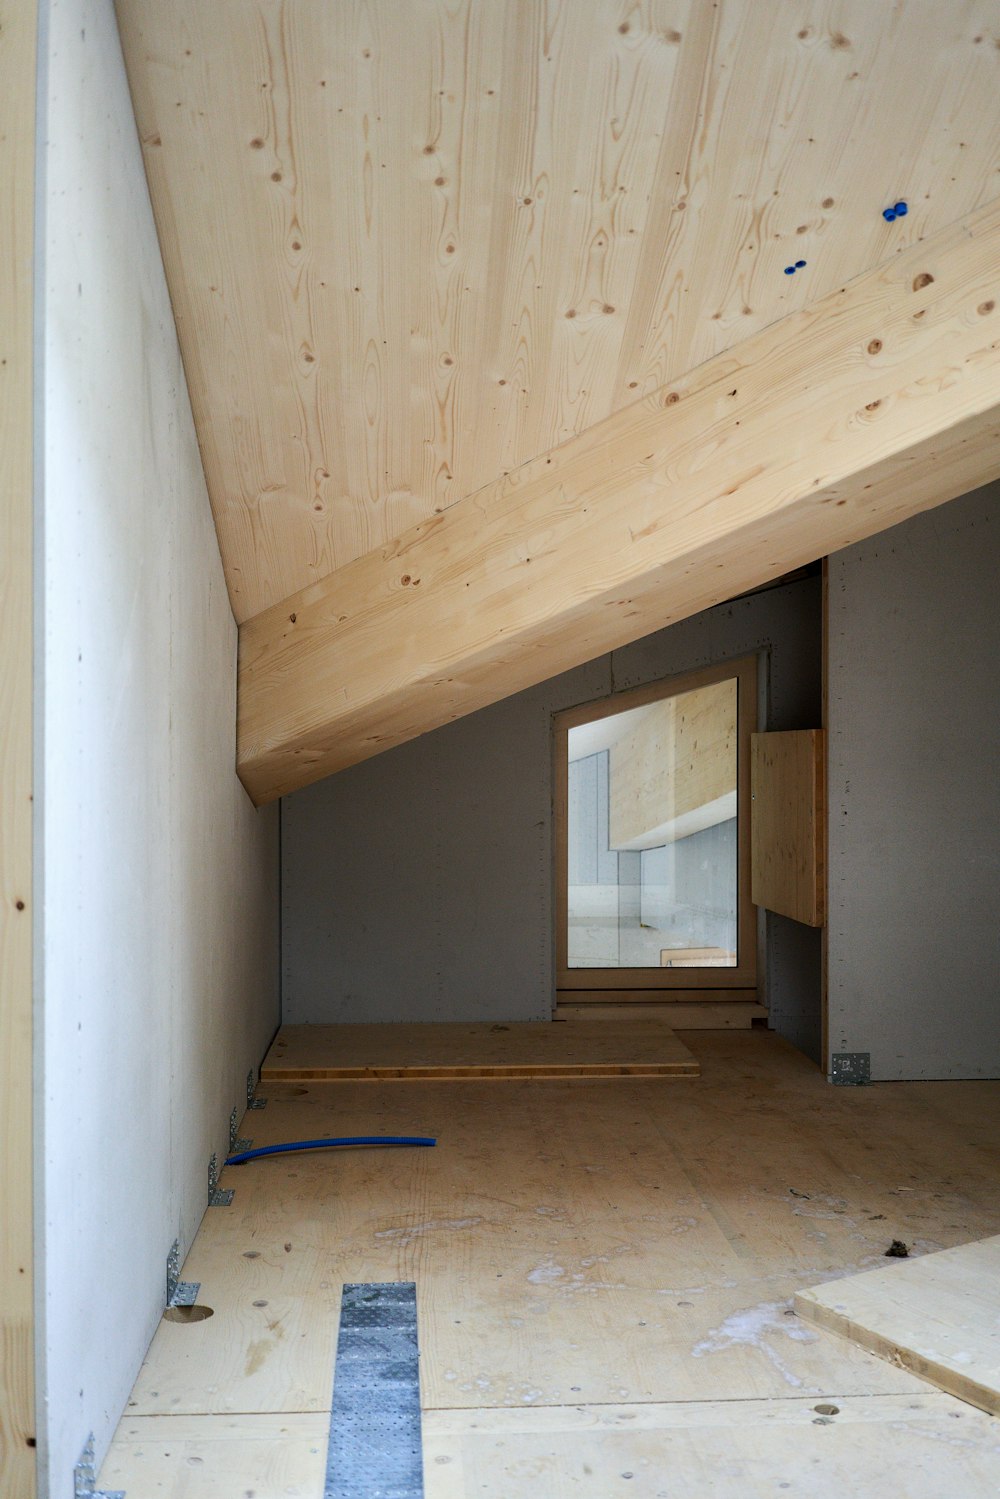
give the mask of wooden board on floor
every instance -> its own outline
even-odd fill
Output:
[[[599,1022],[568,1027],[550,1023],[460,1024],[303,1025],[282,1027],[261,1069],[261,1080],[363,1080],[367,1079],[434,1080],[481,1078],[696,1077],[699,1064],[685,1045],[662,1023],[644,1028],[631,1025],[620,1030]]]
[[[944,1390],[996,1416],[1000,1416],[1000,1236],[911,1260],[895,1260],[881,1269],[799,1292],[794,1301],[798,1314],[923,1377]]]

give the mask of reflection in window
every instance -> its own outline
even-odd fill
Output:
[[[576,968],[734,967],[737,960],[737,680],[732,678],[572,727],[568,735],[568,967]]]

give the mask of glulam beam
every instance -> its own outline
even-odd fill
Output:
[[[240,627],[238,771],[253,800],[263,804],[954,497],[1000,474],[1000,199],[704,364],[255,617]]]

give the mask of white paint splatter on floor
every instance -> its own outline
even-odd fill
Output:
[[[548,1284],[557,1282],[565,1276],[565,1269],[561,1266],[557,1265],[550,1256],[528,1273],[527,1280],[533,1284]]]
[[[704,1339],[694,1346],[692,1353],[696,1358],[742,1346],[755,1348],[764,1354],[789,1385],[801,1389],[803,1381],[787,1367],[770,1342],[765,1341],[765,1335],[779,1335],[798,1342],[815,1342],[819,1337],[791,1315],[791,1301],[762,1303],[733,1313],[716,1328],[710,1330]]]
[[[404,1247],[413,1241],[429,1233],[444,1231],[460,1231],[476,1227],[484,1221],[481,1217],[468,1217],[470,1218],[433,1220],[417,1224],[376,1231],[373,1236],[377,1239],[392,1241]]]

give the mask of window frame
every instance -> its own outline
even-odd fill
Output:
[[[556,988],[574,1002],[670,998],[669,991],[684,991],[684,998],[717,998],[720,991],[750,990],[755,998],[758,966],[756,910],[750,899],[750,736],[758,730],[758,657],[751,655],[676,675],[582,704],[553,715],[553,825],[555,844]],[[673,968],[569,968],[567,963],[568,913],[568,733],[571,728],[705,686],[735,678],[737,685],[737,961],[735,967]],[[720,997],[741,997],[728,992]]]

